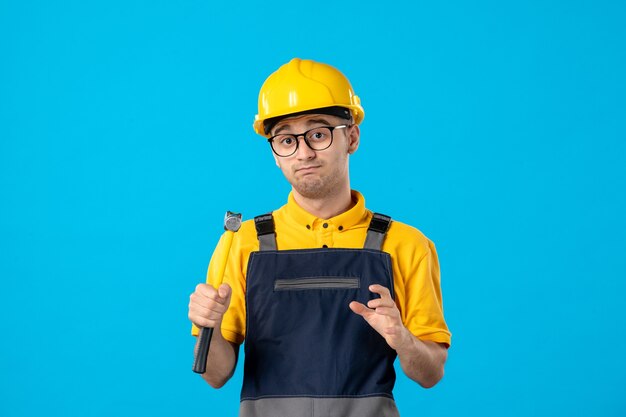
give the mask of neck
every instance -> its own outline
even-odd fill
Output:
[[[293,195],[296,202],[302,209],[315,216],[322,219],[328,219],[338,215],[350,209],[353,205],[350,186],[348,185],[343,187],[334,194],[325,196],[321,198],[308,198],[302,195],[293,188]]]

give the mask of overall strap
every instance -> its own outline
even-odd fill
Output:
[[[364,249],[382,250],[382,245],[385,235],[389,228],[391,221],[391,217],[378,213],[374,213],[369,225],[365,242]]]
[[[260,251],[277,250],[276,239],[275,226],[273,218],[272,213],[268,213],[254,218],[257,235],[259,242],[260,247]]]

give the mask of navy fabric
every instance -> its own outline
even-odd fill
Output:
[[[242,400],[269,397],[281,397],[298,396],[302,397],[383,396],[391,397],[395,379],[393,365],[396,355],[382,337],[347,306],[354,300],[364,303],[379,296],[368,291],[369,284],[381,284],[393,291],[393,284],[390,255],[379,250],[359,249],[309,249],[305,250],[265,251],[252,253],[248,265],[246,298],[247,318],[245,352],[244,379],[241,396]],[[277,280],[296,280],[297,285],[284,288],[275,288]],[[353,285],[358,278],[358,288],[336,288],[343,277]],[[333,283],[327,288],[319,288],[326,278]],[[307,289],[307,278],[313,284]]]

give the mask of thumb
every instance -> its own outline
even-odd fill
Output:
[[[222,283],[218,289],[218,296],[224,300],[226,305],[228,305],[229,304],[232,291],[231,287],[226,283]]]

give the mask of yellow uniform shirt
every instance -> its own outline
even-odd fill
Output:
[[[390,254],[393,268],[395,299],[404,324],[410,332],[420,339],[450,344],[451,335],[444,320],[440,282],[439,264],[434,244],[417,229],[393,220],[384,240],[382,250]],[[279,250],[320,248],[363,248],[372,212],[366,209],[363,195],[352,190],[354,206],[346,212],[329,219],[320,219],[302,209],[290,194],[286,205],[273,212],[276,231],[277,246]],[[234,236],[223,281],[231,286],[232,292],[230,307],[224,316],[221,331],[226,340],[240,344],[245,338],[246,314],[245,299],[247,266],[250,253],[260,249],[253,219],[243,222],[240,229]],[[216,260],[221,258],[221,252],[225,250],[223,235],[213,254],[207,273],[207,283],[215,287],[220,286],[219,267]],[[192,334],[197,335],[199,330],[193,325]]]

